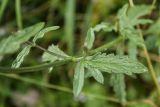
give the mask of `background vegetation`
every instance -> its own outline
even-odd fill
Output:
[[[136,55],[139,61],[149,68],[150,74],[149,72],[138,75],[132,75],[132,77],[125,76],[126,92],[126,100],[125,104],[121,102],[115,94],[112,87],[110,85],[110,76],[106,73],[103,74],[104,78],[104,85],[95,82],[93,78],[85,79],[85,83],[82,94],[75,98],[72,93],[72,87],[75,64],[71,63],[56,67],[53,67],[52,71],[48,72],[48,69],[31,72],[16,74],[10,74],[15,72],[13,71],[9,71],[12,73],[6,74],[1,68],[0,73],[0,107],[72,107],[118,107],[122,106],[131,107],[160,107],[160,96],[159,98],[157,92],[160,82],[160,40],[159,36],[160,32],[159,30],[160,26],[159,16],[160,12],[160,1],[150,0],[134,0],[134,5],[142,5],[140,4],[150,5],[154,7],[148,15],[144,14],[143,18],[151,19],[153,22],[138,26],[142,31],[145,43],[145,48],[135,47],[135,44],[124,42],[117,42],[116,44],[105,51],[108,54],[112,53],[125,54],[134,59]],[[88,29],[97,25],[103,22],[115,23],[117,20],[117,16],[118,10],[122,8],[127,2],[132,7],[132,3],[127,0],[0,0],[0,39],[6,38],[14,32],[35,24],[39,22],[45,22],[45,26],[61,26],[58,30],[51,31],[45,34],[44,38],[37,41],[37,44],[46,49],[52,44],[58,45],[61,50],[70,55],[75,55],[77,56],[82,53],[83,45]],[[109,43],[118,38],[118,33],[113,31],[107,32],[100,31],[95,33],[96,36],[93,48],[97,48],[106,43]],[[33,66],[41,63],[41,57],[43,53],[41,49],[34,47],[26,58],[21,66]],[[0,53],[1,67],[11,67],[12,63],[15,59],[20,50],[25,47],[25,43],[21,45],[21,49],[14,53],[3,56]],[[0,43],[0,47],[2,47],[2,43]],[[133,67],[132,69],[137,69]]]

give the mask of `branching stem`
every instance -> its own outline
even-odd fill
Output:
[[[11,73],[19,73],[30,72],[42,70],[53,66],[57,66],[68,63],[69,62],[75,62],[81,59],[83,57],[77,57],[79,58],[73,57],[68,57],[61,61],[51,62],[53,63],[47,63],[43,64],[30,67],[24,67],[16,68],[0,67],[0,71],[3,72],[10,73],[10,71],[15,71]],[[108,43],[103,45],[100,47],[90,51],[89,53],[90,55],[94,54],[98,52],[101,52],[115,45],[122,40],[123,40],[122,37],[118,37],[118,38]],[[41,49],[44,50],[43,48],[38,46],[37,44],[36,47]],[[46,49],[45,50],[46,52]],[[50,54],[50,51],[49,52]],[[53,53],[52,54],[53,56]]]

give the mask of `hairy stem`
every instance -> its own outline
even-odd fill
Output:
[[[124,39],[122,38],[124,37],[120,36],[119,37],[111,42],[105,44],[99,47],[88,52],[90,55],[94,54],[98,52],[102,52],[111,47],[115,45]]]
[[[59,57],[63,59],[66,58],[66,57],[55,53],[48,50],[40,46],[29,41],[26,42],[26,43],[41,50],[48,53],[48,54]]]

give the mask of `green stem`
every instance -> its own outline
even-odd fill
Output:
[[[129,3],[132,8],[134,5],[133,0],[129,0]]]
[[[153,0],[152,5],[151,4],[152,10],[154,8],[157,0]]]
[[[45,49],[45,48],[42,47],[29,41],[26,42],[26,43],[41,50],[51,55],[56,56],[60,58],[65,59],[66,57],[67,56],[63,56],[59,54],[55,53]]]
[[[0,8],[0,22],[1,22],[3,14],[8,2],[8,0],[2,0],[2,2]]]
[[[53,66],[57,66],[65,64],[72,61],[74,59],[69,58],[61,61],[58,61],[50,63],[43,64],[30,67],[25,67],[15,68],[1,67],[0,66],[0,71],[6,73],[21,73],[30,72],[43,70]],[[13,71],[15,72],[10,72]]]
[[[16,16],[17,24],[19,29],[22,29],[22,22],[21,9],[21,0],[16,0],[15,4]]]
[[[88,53],[92,55],[93,54],[100,52],[102,52],[111,47],[115,45],[124,39],[122,38],[124,37],[120,36],[116,39],[114,40],[113,41],[101,46],[98,48],[92,50],[88,52]]]
[[[29,78],[22,77],[16,74],[11,74],[1,73],[0,71],[0,76],[2,76],[17,80],[33,84],[35,85],[44,87],[57,90],[62,91],[67,93],[71,93],[72,95],[72,92],[73,94],[72,89],[65,87],[57,85],[50,84],[46,83],[43,82],[43,83],[33,79]],[[107,97],[103,95],[98,95],[91,93],[86,92],[82,92],[83,94],[84,95],[88,97],[100,100],[108,101],[109,102],[118,103],[120,104],[119,100],[113,97]],[[142,102],[146,99],[141,99],[143,100],[131,101],[126,102],[126,105],[132,105],[138,102]]]
[[[68,0],[66,1],[66,5],[65,20],[65,33],[66,37],[65,37],[68,47],[68,52],[71,54],[73,54],[74,44],[74,30],[75,16],[75,1],[77,0]]]
[[[15,71],[13,72],[12,73],[19,73],[30,72],[37,71],[41,70],[46,69],[53,66],[57,66],[68,63],[69,62],[75,62],[81,59],[81,57],[76,58],[72,57],[68,57],[70,58],[67,58],[61,61],[58,61],[50,63],[43,64],[31,67],[27,67],[13,68],[4,67],[0,67],[0,71],[8,73],[11,73],[10,71]],[[118,38],[100,47],[90,51],[89,53],[90,55],[94,54],[98,52],[101,52],[115,45],[122,40],[124,39],[122,37],[118,37]]]
[[[33,79],[21,77],[21,76],[14,74],[10,74],[0,73],[1,76],[3,76],[14,79],[25,82],[40,86],[46,87],[47,88],[54,89],[65,92],[70,93],[72,94],[72,90],[69,88],[68,88],[61,86],[44,83],[41,83]],[[116,99],[111,97],[107,97],[102,95],[96,95],[92,93],[83,92],[84,95],[87,96],[97,99],[102,100],[113,102],[117,103],[121,103]]]

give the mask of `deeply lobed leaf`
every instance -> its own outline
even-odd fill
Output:
[[[134,73],[142,73],[147,71],[147,68],[142,64],[137,61],[132,59],[127,56],[123,55],[116,55],[110,54],[108,55],[104,54],[100,54],[94,57],[95,58],[89,57],[88,60],[85,60],[85,64],[87,64],[84,66],[87,66],[98,69],[101,71],[107,72],[110,73],[121,73],[129,75],[132,75]]]
[[[29,44],[28,46],[27,46],[24,48],[22,50],[17,56],[15,60],[14,60],[12,64],[12,68],[16,68],[20,67],[21,64],[26,56],[29,54],[31,47]]]
[[[68,55],[66,54],[57,47],[59,46],[56,46],[52,44],[52,45],[48,47],[48,51],[50,51],[56,54],[54,55],[52,55],[46,52],[43,53],[42,58],[43,61],[48,61],[53,62],[57,60],[63,60],[62,56],[63,57],[68,57]]]

